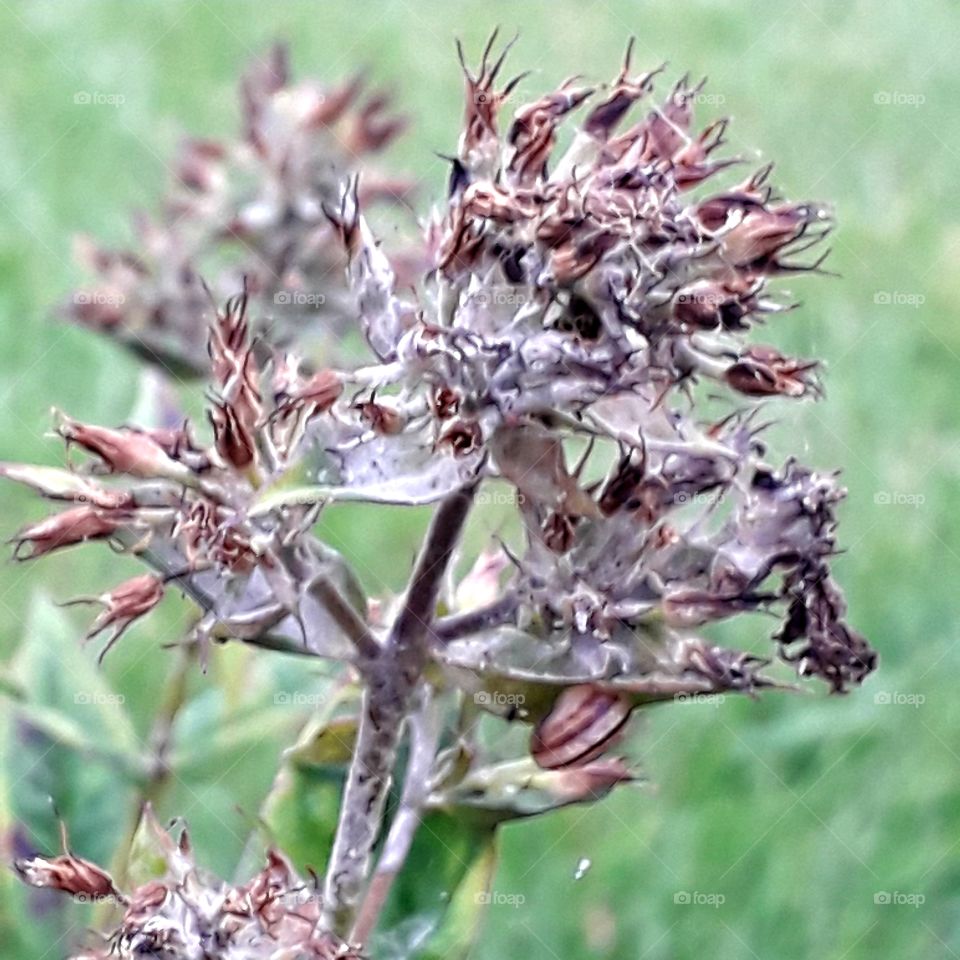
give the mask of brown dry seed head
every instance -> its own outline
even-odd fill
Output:
[[[276,851],[269,851],[266,867],[245,884],[229,885],[195,868],[188,846],[158,842],[158,855],[168,862],[167,875],[141,885],[126,898],[118,894],[109,875],[95,865],[70,854],[52,859],[36,858],[17,862],[16,869],[28,884],[61,890],[94,903],[107,896],[116,898],[124,907],[123,917],[104,945],[96,945],[78,955],[74,960],[136,960],[145,956],[171,958],[202,957],[214,960],[363,960],[360,951],[320,928],[321,898],[314,884],[300,879],[286,859]]]

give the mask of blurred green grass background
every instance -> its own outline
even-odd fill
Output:
[[[492,907],[475,957],[764,958],[960,957],[960,708],[956,691],[960,554],[958,378],[960,371],[960,201],[960,73],[955,48],[960,12],[949,0],[794,4],[597,0],[337,3],[117,0],[0,4],[5,53],[0,60],[0,458],[58,463],[60,448],[44,436],[54,404],[82,419],[111,424],[128,418],[137,390],[137,368],[113,346],[50,319],[51,305],[81,279],[70,259],[70,236],[81,230],[119,245],[130,240],[128,210],[154,207],[166,174],[164,164],[182,133],[220,135],[236,128],[235,77],[272,39],[290,40],[296,73],[335,80],[366,64],[415,123],[391,154],[396,166],[422,180],[419,210],[441,194],[446,166],[433,155],[455,145],[463,95],[452,40],[458,35],[475,57],[494,25],[521,33],[509,66],[536,71],[521,89],[536,93],[577,72],[601,81],[617,72],[628,35],[636,34],[638,67],[670,61],[666,83],[687,70],[710,77],[705,115],[731,114],[733,149],[777,161],[776,183],[788,197],[830,200],[839,218],[830,265],[842,277],[792,282],[803,308],[778,320],[766,336],[783,347],[827,362],[827,400],[784,409],[775,447],[824,467],[842,466],[851,497],[842,512],[840,578],[847,587],[853,621],[881,651],[881,670],[848,698],[803,695],[662,708],[650,714],[642,744],[651,786],[507,830],[496,890],[514,897]],[[209,701],[207,717],[185,718],[206,738],[213,718],[247,719],[260,733],[252,753],[218,741],[198,753],[194,785],[171,791],[161,813],[187,816],[203,861],[228,872],[295,724],[281,716],[269,727],[242,696],[260,662],[226,650],[192,684]],[[11,662],[27,639],[42,637],[49,654],[30,674],[70,688],[95,652],[75,653],[85,612],[52,613],[35,598],[97,592],[134,566],[92,547],[29,565],[0,564],[0,657]],[[104,683],[126,697],[136,736],[144,734],[174,655],[160,646],[179,637],[188,614],[170,605],[131,633],[106,663]],[[332,515],[324,531],[357,562],[371,589],[395,588],[425,520],[422,512]],[[107,859],[125,824],[110,767],[65,751],[52,776],[80,786],[57,806],[92,855]],[[5,759],[0,774],[0,821],[7,832],[29,795],[57,794],[17,749],[10,702],[0,701]],[[0,882],[0,936],[4,957],[28,960],[61,955],[42,922],[25,915],[21,891]],[[32,497],[3,486],[2,528],[8,533],[43,510]],[[49,808],[27,825],[33,842],[54,844],[55,816]],[[120,106],[74,103],[79,90],[123,95]],[[877,902],[880,893],[922,896],[921,906]],[[724,898],[720,906],[678,902],[695,893]],[[573,877],[582,856],[593,864],[579,881]],[[269,665],[294,677],[301,665]]]

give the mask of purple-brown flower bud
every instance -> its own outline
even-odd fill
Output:
[[[214,440],[217,451],[226,463],[239,470],[244,470],[256,460],[256,439],[239,417],[235,408],[227,403],[214,403],[208,411],[208,416],[214,432]]]
[[[772,347],[753,345],[746,349],[738,360],[727,369],[724,375],[727,383],[737,391],[751,397],[762,397],[776,395],[796,397],[802,396],[817,388],[812,375],[817,366],[816,361],[802,361],[784,356]]]
[[[602,690],[585,683],[564,689],[557,698],[549,713],[538,723],[531,737],[531,754],[538,765],[547,769],[583,766],[601,755],[620,737],[632,710],[629,699],[624,695]]]
[[[132,623],[152,610],[162,599],[164,592],[163,580],[152,574],[143,574],[125,581],[96,599],[104,608],[91,625],[87,633],[87,639],[90,639],[108,628],[112,629],[112,634],[100,656],[101,660]],[[73,603],[89,602],[86,598],[81,598]]]
[[[378,434],[386,436],[392,436],[400,433],[406,424],[406,419],[403,414],[392,405],[386,403],[374,401],[369,401],[358,405],[361,418]]]
[[[108,538],[132,518],[128,511],[107,511],[87,505],[73,508],[47,518],[23,529],[12,539],[15,544],[14,555],[17,560],[33,559],[61,548],[88,541]],[[29,544],[30,552],[24,555],[21,548]]]
[[[544,521],[541,532],[545,546],[554,553],[563,554],[570,550],[574,542],[576,533],[576,517],[557,511],[552,511]]]
[[[431,400],[431,408],[438,419],[445,420],[455,416],[459,409],[460,403],[460,398],[458,393],[449,387],[441,386],[434,390]]]
[[[748,266],[766,261],[803,234],[808,225],[822,218],[822,212],[816,207],[784,203],[764,209],[758,209],[746,214],[738,225],[725,235],[722,242],[723,256],[736,266]]]
[[[37,857],[15,861],[14,867],[23,880],[31,886],[59,890],[78,897],[83,897],[93,901],[108,897],[120,897],[109,874],[91,862],[67,852],[54,858]]]
[[[61,414],[58,432],[68,444],[75,443],[99,457],[112,471],[140,478],[169,478],[183,480],[191,476],[192,472],[183,464],[174,461],[154,439],[145,432],[126,428],[114,429],[81,423]]]
[[[296,398],[313,406],[314,412],[319,413],[325,412],[331,408],[343,391],[342,377],[333,370],[323,369],[314,374],[307,380],[296,394]]]

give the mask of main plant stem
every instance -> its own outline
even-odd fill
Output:
[[[369,870],[394,769],[401,733],[428,656],[431,626],[441,584],[469,511],[474,492],[472,487],[450,495],[436,510],[409,584],[402,607],[382,648],[359,664],[365,683],[361,721],[343,796],[338,826],[326,875],[324,907],[326,925],[344,937],[350,933]]]
[[[409,853],[420,822],[424,803],[431,787],[431,777],[441,730],[441,712],[428,687],[417,692],[417,708],[407,718],[409,751],[404,784],[398,808],[392,820],[375,870],[369,884],[350,937],[351,942],[365,943],[375,927],[396,878],[402,869]]]

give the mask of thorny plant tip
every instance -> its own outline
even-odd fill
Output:
[[[498,822],[596,798],[635,777],[635,763],[615,750],[639,707],[685,695],[756,691],[776,684],[762,655],[714,646],[701,632],[707,624],[754,611],[781,618],[772,643],[781,658],[840,694],[871,672],[876,654],[846,622],[843,594],[830,573],[841,489],[834,474],[766,460],[758,405],[769,398],[819,399],[817,364],[751,341],[755,328],[790,307],[769,290],[771,279],[821,271],[817,248],[831,224],[821,204],[780,200],[769,185],[770,167],[733,179],[735,159],[722,155],[727,122],[694,127],[697,88],[684,79],[650,106],[657,73],[634,74],[629,54],[613,83],[595,88],[573,79],[504,118],[502,107],[521,77],[499,85],[507,50],[494,60],[492,37],[476,71],[465,64],[466,112],[445,203],[430,217],[416,261],[432,267],[412,293],[364,218],[364,179],[351,176],[336,189],[289,182],[290,200],[310,192],[309,221],[256,219],[258,250],[293,244],[298,271],[345,257],[350,316],[370,347],[370,360],[359,366],[305,359],[295,349],[302,334],[331,341],[323,355],[335,358],[343,326],[318,310],[281,342],[252,336],[264,325],[262,293],[282,281],[269,256],[214,316],[207,336],[208,424],[107,428],[58,417],[58,434],[88,459],[67,469],[4,464],[3,473],[67,507],[15,536],[16,556],[26,559],[96,539],[141,559],[152,571],[104,593],[91,633],[112,628],[114,640],[176,585],[200,610],[190,641],[207,657],[210,643],[231,640],[340,663],[359,691],[353,701],[354,742],[332,854],[306,903],[291,895],[304,888],[280,853],[245,887],[199,878],[188,852],[156,832],[170,868],[167,877],[124,897],[124,918],[106,946],[83,955],[258,958],[350,956],[344,942],[367,944],[421,819],[432,811],[486,810]],[[404,595],[369,602],[345,559],[313,533],[324,506],[344,501],[437,505]],[[322,99],[297,87],[276,119],[287,70],[275,53],[270,70],[245,82],[246,150],[274,176],[274,150],[297,151],[333,124],[357,95],[353,86]],[[495,546],[457,586],[450,575],[465,523],[492,480],[508,486],[523,529],[523,547]],[[19,864],[21,875],[33,885],[118,894],[103,871],[66,853]],[[190,203],[218,211],[223,149],[191,144],[186,157]],[[178,274],[187,247],[167,242],[153,247],[154,266],[125,269],[132,303],[149,304],[159,277]],[[192,364],[204,310],[183,295],[173,329]],[[704,382],[730,401],[720,420],[698,416]],[[355,135],[366,149],[395,133],[390,122],[371,133],[368,105]],[[567,151],[555,157],[558,129],[580,115]],[[386,799],[397,777],[403,790],[386,823]],[[132,331],[133,319],[120,315],[95,324]],[[397,757],[404,736],[411,746],[402,778]],[[528,729],[524,740],[489,732]]]

